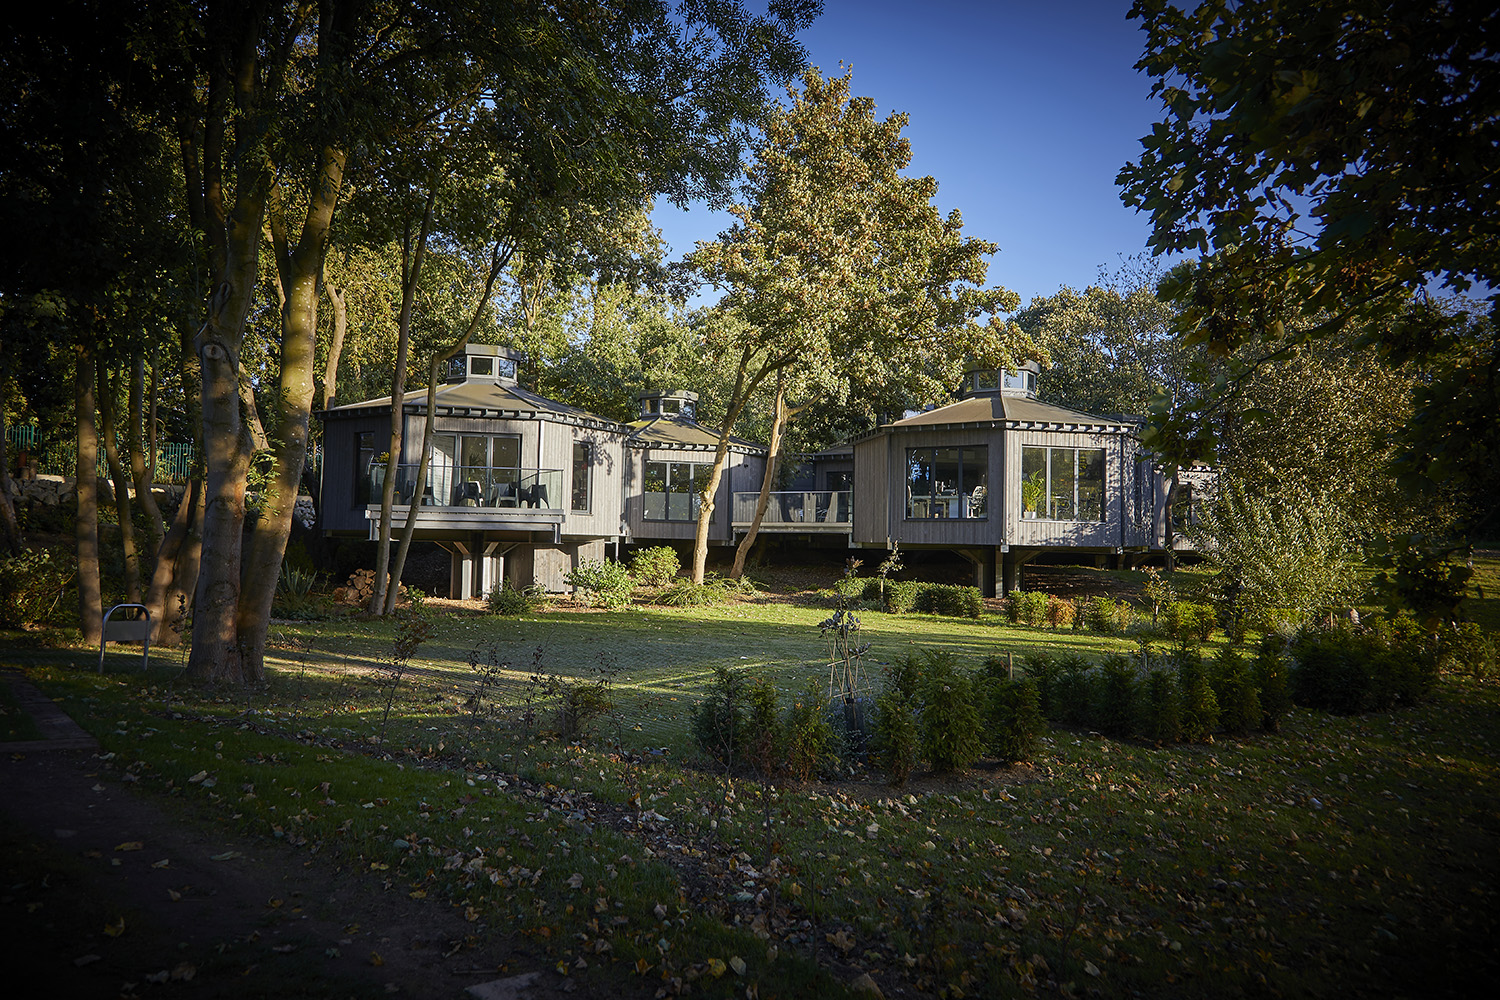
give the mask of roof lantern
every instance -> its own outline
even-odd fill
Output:
[[[637,398],[641,405],[640,414],[642,419],[650,419],[658,417],[679,417],[689,420],[694,420],[698,393],[686,390],[662,391],[647,391],[637,393]]]
[[[1035,399],[1038,395],[1037,388],[1040,365],[1034,361],[1024,361],[1013,370],[988,368],[970,369],[965,375],[963,397],[1001,394]]]
[[[518,366],[524,355],[507,347],[472,343],[466,345],[462,354],[449,359],[447,372],[444,381],[448,383],[481,382],[503,385],[513,385],[517,384]]]

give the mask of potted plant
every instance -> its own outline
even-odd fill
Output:
[[[1038,516],[1037,512],[1044,498],[1045,492],[1045,486],[1041,472],[1037,471],[1023,479],[1021,485],[1021,490],[1023,509],[1023,518],[1034,519]]]

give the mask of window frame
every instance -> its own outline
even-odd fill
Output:
[[[1022,444],[1021,475],[1017,483],[1017,509],[1024,520],[1102,524],[1108,522],[1108,460],[1106,448],[1096,447]],[[1021,483],[1038,469],[1027,474],[1028,454],[1042,453],[1043,505],[1030,519],[1025,517],[1024,501],[1020,498]],[[1070,516],[1058,516],[1054,505],[1058,499],[1057,488],[1063,480],[1069,484],[1069,498]],[[1092,510],[1097,516],[1084,517],[1079,516],[1086,495],[1097,482],[1098,503]],[[1098,471],[1097,480],[1084,475],[1085,455],[1096,456]],[[1068,456],[1068,469],[1055,465],[1055,456]]]
[[[702,502],[702,487],[698,483],[706,483],[711,474],[712,464],[673,459],[648,459],[644,459],[642,468],[641,513],[642,521],[681,523],[696,522]],[[674,516],[671,497],[688,495],[687,516]],[[652,491],[647,488],[653,480],[652,466],[662,467],[658,479],[663,489],[659,491]],[[652,515],[651,496],[660,496],[660,515]],[[688,486],[687,490],[673,489],[674,485],[685,482]],[[680,469],[686,469],[688,475],[683,479]]]
[[[988,491],[989,447],[988,443],[957,443],[915,446],[906,448],[904,521],[988,521],[990,506],[987,502]],[[952,493],[940,493],[937,488],[941,483],[940,474],[949,475],[955,485]],[[925,469],[926,494],[919,494],[915,487],[919,481],[913,474],[920,469]],[[926,497],[927,513],[915,514],[920,497]],[[975,494],[979,488],[984,491],[976,501]]]

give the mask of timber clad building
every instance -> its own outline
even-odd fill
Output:
[[[959,401],[880,426],[851,444],[804,456],[792,489],[774,492],[760,530],[857,548],[951,549],[973,563],[976,583],[989,595],[1014,589],[1020,565],[1044,552],[1063,550],[1116,561],[1163,548],[1166,484],[1138,443],[1136,419],[1092,416],[1037,400],[1034,364],[1013,374],[972,371]],[[451,554],[451,596],[481,597],[503,581],[565,592],[564,576],[584,560],[619,554],[620,544],[689,543],[716,448],[717,432],[696,423],[693,392],[642,393],[640,419],[625,425],[531,393],[516,383],[518,356],[504,348],[470,344],[437,391],[425,489],[417,496],[419,454],[427,412],[426,389],[409,392],[403,401],[403,449],[396,472],[393,536],[415,517],[414,538],[436,542]],[[331,408],[320,415],[325,425],[321,512],[325,531],[377,538],[392,404],[388,397]],[[729,546],[741,537],[752,519],[768,453],[764,446],[735,437],[715,501],[710,543]]]

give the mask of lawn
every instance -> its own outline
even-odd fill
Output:
[[[745,668],[771,678],[787,699],[828,677],[818,627],[830,605],[806,594],[707,609],[550,610],[518,620],[446,611],[395,690],[384,740],[377,743],[389,688],[377,682],[391,649],[392,624],[352,618],[275,626],[270,683],[257,690],[208,693],[178,681],[178,653],[157,654],[146,674],[123,652],[97,677],[84,651],[0,651],[0,662],[21,668],[102,741],[106,772],[183,801],[210,818],[357,864],[393,890],[450,900],[470,915],[478,932],[518,932],[546,948],[570,977],[643,977],[666,991],[712,996],[838,994],[865,973],[889,996],[991,996],[1033,991],[1099,995],[1470,994],[1494,976],[1499,806],[1494,762],[1500,699],[1495,683],[1445,678],[1433,703],[1382,715],[1337,718],[1295,709],[1279,733],[1164,750],[1054,727],[1032,763],[1006,768],[984,762],[959,777],[916,775],[910,788],[892,789],[870,772],[797,788],[725,776],[693,749],[686,726],[715,667]],[[1135,648],[1127,638],[1012,628],[998,622],[862,613],[869,676],[909,647],[950,649],[971,666],[985,656],[1069,647],[1091,655]],[[537,736],[555,717],[545,705],[528,728],[526,708],[547,675],[608,680],[616,706],[579,746]],[[500,665],[481,699],[471,657]]]

